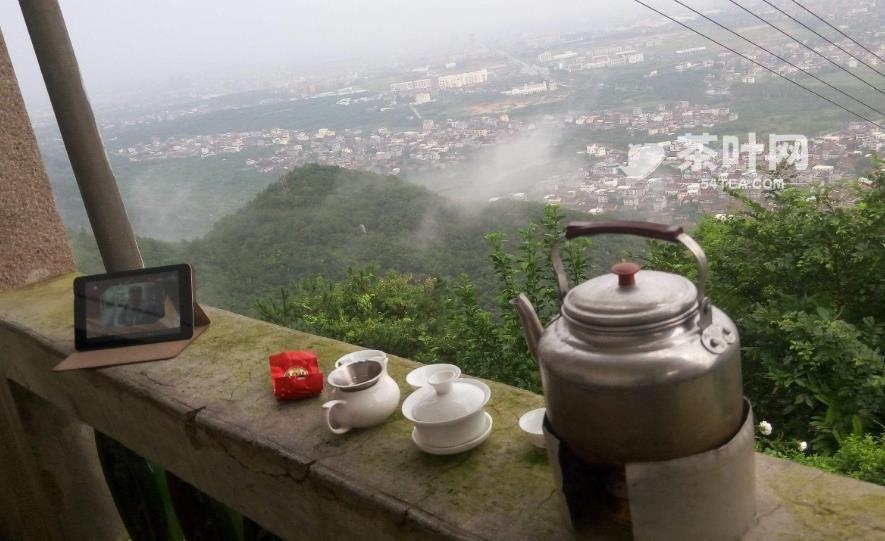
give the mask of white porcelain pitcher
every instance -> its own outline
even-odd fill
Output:
[[[356,360],[342,364],[330,373],[327,380],[332,389],[331,400],[323,404],[325,424],[330,431],[336,434],[343,434],[354,428],[363,428],[379,424],[388,418],[398,406],[400,397],[399,385],[389,376],[387,369],[388,359],[381,351],[379,355],[369,358]]]

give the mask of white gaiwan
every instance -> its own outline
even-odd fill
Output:
[[[429,374],[426,386],[420,388],[407,397],[402,406],[403,415],[415,424],[412,437],[418,447],[431,454],[454,454],[471,449],[484,441],[491,434],[492,418],[483,409],[492,394],[489,387],[481,381],[457,377],[460,370],[438,369]]]
[[[409,372],[406,377],[406,381],[411,387],[414,390],[427,386],[429,376],[436,372],[447,370],[454,371],[456,380],[460,376],[461,372],[460,368],[452,364],[430,364],[423,365]]]

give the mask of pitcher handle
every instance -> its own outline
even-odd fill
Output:
[[[712,313],[710,300],[705,297],[705,288],[708,272],[708,265],[706,256],[699,244],[691,237],[683,231],[681,226],[669,225],[638,221],[600,221],[598,222],[573,222],[567,225],[565,235],[566,239],[603,234],[626,234],[683,244],[695,257],[698,263],[699,275],[696,285],[697,291],[697,299],[700,315],[700,327],[702,331],[712,323]],[[561,298],[564,298],[569,289],[567,277],[560,255],[559,242],[554,242],[551,252],[551,257],[558,284]]]
[[[351,430],[351,427],[334,427],[331,421],[331,412],[334,408],[336,406],[340,404],[346,404],[346,401],[340,400],[332,400],[323,404],[322,407],[324,411],[324,420],[327,427],[333,434],[344,434]]]

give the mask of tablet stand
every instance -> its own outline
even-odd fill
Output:
[[[94,368],[169,359],[176,357],[207,328],[210,322],[205,313],[199,305],[194,302],[194,327],[192,337],[186,339],[112,348],[84,351],[75,351],[52,369],[58,371],[86,368]]]

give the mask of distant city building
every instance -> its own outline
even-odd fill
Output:
[[[812,179],[826,184],[832,182],[835,177],[835,172],[833,166],[825,165],[816,165],[812,167]]]
[[[421,92],[414,95],[414,104],[417,105],[430,102],[431,100],[431,94],[427,92]]]
[[[545,51],[538,56],[538,60],[541,62],[560,62],[579,57],[578,53],[573,51],[567,51],[560,53],[555,54],[550,51]]]
[[[394,93],[407,93],[424,90],[430,90],[432,86],[432,80],[428,78],[426,79],[421,79],[396,83],[392,83],[390,86],[390,91]]]
[[[635,51],[630,51],[623,53],[626,57],[627,63],[632,64],[644,62],[644,53]]]
[[[438,86],[441,90],[448,89],[454,89],[478,85],[488,81],[488,72],[485,68],[477,71],[467,72],[456,74],[441,76],[437,79]]]
[[[605,157],[606,153],[606,150],[604,146],[596,144],[588,144],[586,149],[588,156],[593,157]]]
[[[644,53],[631,49],[626,50],[619,46],[596,50],[592,56],[578,56],[574,53],[570,52],[552,56],[552,60],[560,60],[556,66],[559,69],[571,72],[590,70],[634,64],[644,62]]]
[[[557,86],[555,82],[550,82],[545,81],[538,83],[526,83],[521,86],[513,88],[510,90],[502,92],[507,95],[529,95],[543,93],[556,90]]]
[[[571,51],[565,51],[565,52],[553,55],[552,58],[553,61],[562,61],[577,57],[578,53]]]
[[[701,47],[696,47],[677,50],[675,54],[684,55],[689,55],[698,54],[707,50],[706,46],[699,46]]]

